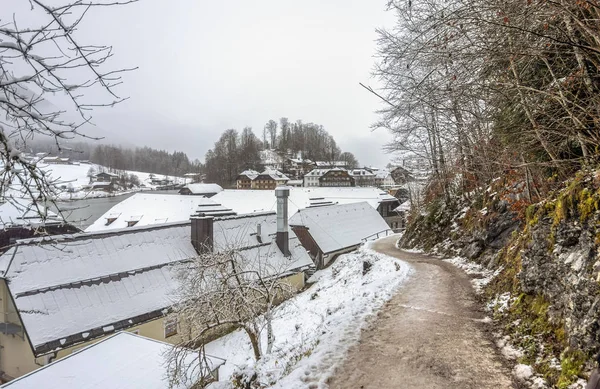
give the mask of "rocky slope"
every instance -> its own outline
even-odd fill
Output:
[[[448,207],[439,202],[430,204],[428,212],[413,219],[400,244],[403,248],[418,248],[448,256],[460,255],[497,272],[497,276],[484,289],[483,294],[499,331],[510,337],[512,343],[520,349],[519,362],[533,366],[537,374],[544,377],[551,387],[565,388],[587,377],[596,353],[600,350],[600,250],[600,171],[579,174],[542,202],[525,207],[520,185],[509,185],[499,180],[480,196]]]

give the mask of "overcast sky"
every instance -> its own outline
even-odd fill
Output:
[[[255,0],[204,1],[200,0],[143,0],[123,7],[97,10],[87,16],[76,35],[86,43],[114,45],[114,54],[109,67],[138,66],[139,70],[126,75],[119,92],[131,99],[112,109],[95,112],[94,120],[107,140],[118,143],[184,151],[192,158],[204,159],[204,155],[225,129],[251,126],[260,138],[265,122],[283,116],[321,124],[333,135],[343,150],[353,152],[362,164],[384,166],[391,158],[380,150],[390,137],[384,130],[370,132],[369,127],[376,119],[375,110],[381,105],[377,99],[359,86],[359,82],[376,85],[369,75],[374,63],[376,28],[393,24],[393,15],[385,10],[386,0]]]

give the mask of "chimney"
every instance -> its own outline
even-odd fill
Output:
[[[203,217],[191,217],[191,242],[198,254],[212,252],[213,248],[213,216],[205,216]]]
[[[261,225],[259,222],[257,225],[257,229],[256,233],[257,235],[257,239],[258,243],[262,243],[262,230]]]
[[[290,256],[289,248],[288,215],[288,206],[289,188],[285,187],[279,187],[275,189],[275,193],[277,200],[277,225],[276,242],[282,253],[286,256]]]

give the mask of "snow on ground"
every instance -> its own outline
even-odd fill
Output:
[[[460,257],[455,257],[453,258],[448,258],[444,259],[444,260],[453,264],[464,271],[468,274],[475,277],[470,280],[472,284],[477,293],[481,293],[484,287],[502,271],[502,267],[494,271],[488,269],[478,264],[471,262],[464,258]]]
[[[258,363],[254,362],[251,346],[244,332],[239,330],[206,345],[206,353],[228,360],[221,368],[219,374],[221,381],[227,381],[235,371],[257,371],[261,380],[273,388],[285,389],[326,387],[327,380],[344,358],[349,348],[359,340],[361,330],[377,310],[391,298],[394,292],[409,276],[412,270],[407,263],[371,250],[368,245],[354,252],[339,257],[332,266],[314,274],[310,281],[315,283],[310,288],[282,304],[276,314],[273,323],[275,338],[273,352]],[[372,263],[371,269],[363,276],[363,261]],[[266,350],[266,333],[263,337],[263,350]]]
[[[107,171],[110,169],[94,164],[44,164],[41,161],[39,167],[50,175],[51,179],[57,181],[56,185],[59,187],[64,186],[68,188],[72,188],[76,191],[80,190],[89,183],[88,171],[93,168],[96,174],[102,171]],[[119,171],[119,173],[123,173],[136,175],[143,184],[149,188],[153,188],[150,177],[151,173],[132,171]],[[181,177],[167,176],[159,174],[154,174],[155,179],[171,179],[177,184],[186,184],[186,179]]]

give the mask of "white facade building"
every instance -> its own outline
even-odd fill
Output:
[[[313,169],[313,170],[306,174],[303,179],[304,181],[303,187],[318,187],[320,186],[319,182],[319,178],[323,176],[326,172],[330,170],[331,169]]]

